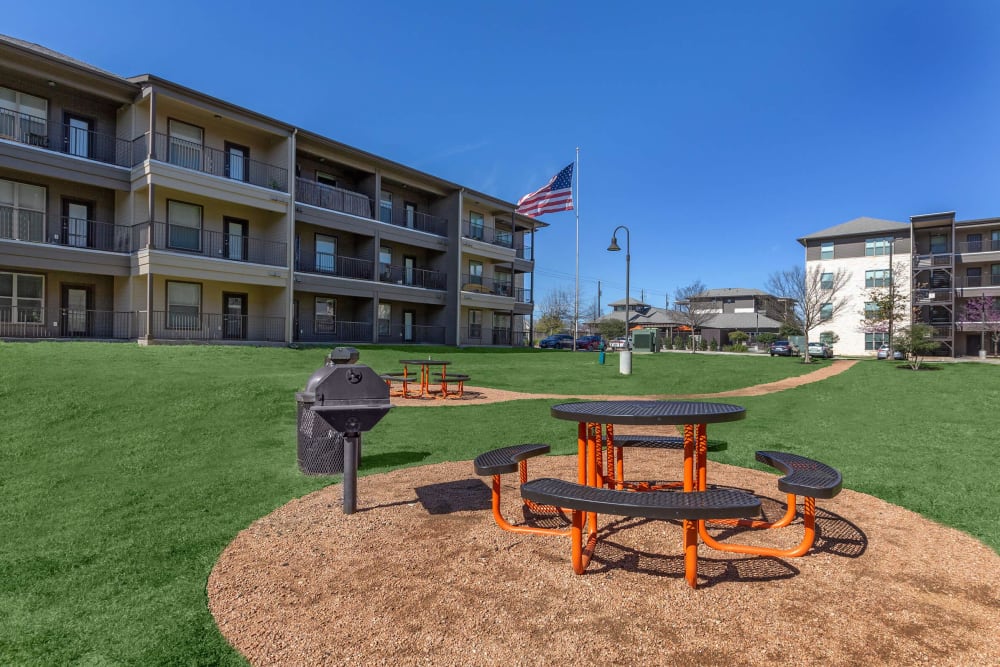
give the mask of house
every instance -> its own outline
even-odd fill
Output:
[[[77,338],[154,342],[193,341],[287,344],[296,341],[330,343],[435,343],[453,345],[525,345],[531,331],[534,233],[547,225],[516,213],[515,204],[352,147],[150,74],[124,78],[32,43],[0,35],[0,339]]]
[[[749,335],[748,343],[753,344],[761,333],[777,333],[782,323],[791,311],[792,306],[790,301],[753,288],[719,288],[707,290],[689,298],[683,305],[697,311],[703,323],[699,328],[698,335],[708,342],[714,341],[719,347],[730,344],[728,336],[735,331],[741,331]],[[687,320],[682,313],[682,322]]]

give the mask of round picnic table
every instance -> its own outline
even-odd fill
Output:
[[[437,360],[429,359],[409,359],[399,360],[399,363],[403,364],[405,374],[407,371],[407,366],[420,365],[420,372],[419,376],[420,390],[419,397],[429,393],[429,388],[430,366],[441,366],[441,371],[442,375],[446,375],[446,366],[452,362],[445,360]]]

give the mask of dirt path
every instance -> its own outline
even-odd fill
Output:
[[[848,490],[819,504],[816,545],[808,556],[796,559],[759,558],[700,549],[700,588],[694,592],[684,584],[680,529],[675,523],[609,519],[590,568],[582,577],[572,573],[568,540],[499,531],[490,512],[490,489],[466,461],[403,469],[358,480],[359,513],[342,515],[340,484],[292,501],[244,529],[223,552],[210,575],[207,590],[210,609],[223,635],[254,665],[502,665],[630,664],[765,665],[1000,665],[1000,556],[973,538],[878,499]],[[711,482],[752,490],[763,498],[767,516],[779,515],[783,498],[771,473],[712,463]],[[664,470],[681,470],[680,452],[629,451],[626,474],[635,479],[661,478]],[[848,369],[854,362],[838,361],[807,375],[731,392],[683,398],[759,395],[813,382]],[[531,460],[531,476],[574,477],[576,457],[549,456]],[[797,527],[737,536],[737,541],[791,547],[802,531]],[[476,389],[465,403],[559,396]],[[514,479],[504,479],[503,512],[514,521],[524,521]],[[441,405],[441,400],[414,400],[399,404]]]

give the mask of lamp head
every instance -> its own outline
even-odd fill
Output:
[[[611,242],[607,250],[610,251],[619,251],[622,249],[617,245],[617,240],[615,235],[613,235]]]

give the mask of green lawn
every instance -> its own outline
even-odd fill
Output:
[[[243,664],[216,630],[206,606],[205,584],[214,560],[238,531],[279,505],[336,480],[301,476],[295,467],[295,395],[328,350],[190,346],[141,348],[130,344],[48,343],[0,344],[0,533],[0,664]],[[935,371],[908,372],[886,362],[863,362],[838,377],[769,396],[732,400],[749,408],[746,421],[712,426],[712,436],[729,440],[729,449],[711,456],[716,460],[751,467],[756,448],[786,449],[818,458],[842,470],[846,487],[878,496],[973,534],[996,549],[1000,547],[1000,488],[991,446],[996,437],[990,416],[1000,397],[996,366],[942,363]],[[615,354],[599,366],[597,354],[550,351],[487,351],[416,348],[473,375],[473,384],[535,392],[630,395],[711,392],[774,380],[812,370],[792,359],[680,354],[634,355],[632,377],[620,377]],[[559,454],[574,451],[575,425],[548,417],[550,401],[528,400],[496,405],[395,408],[364,440],[363,474],[448,460],[469,460],[482,450],[515,442],[550,442]],[[362,348],[362,361],[381,371],[398,369],[398,360],[415,355],[414,348]]]

